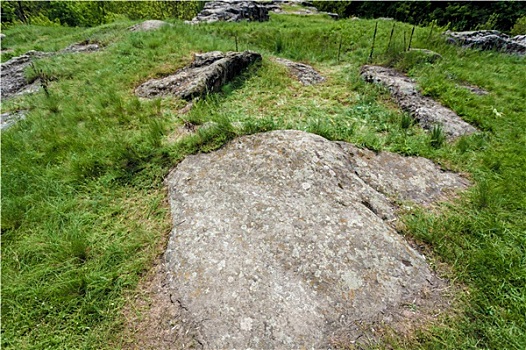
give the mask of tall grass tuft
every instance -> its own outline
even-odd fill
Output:
[[[400,120],[400,127],[405,130],[410,128],[413,124],[414,123],[414,119],[408,114],[407,113],[403,113]]]
[[[431,131],[430,134],[430,143],[433,148],[438,148],[442,147],[442,146],[446,140],[446,137],[443,131],[443,128],[439,125],[435,125]]]

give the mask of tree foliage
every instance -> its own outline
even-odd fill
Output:
[[[449,25],[452,30],[497,29],[503,31],[509,31],[520,17],[526,16],[526,2],[516,1],[467,1],[463,2],[455,1],[395,1],[391,2],[379,1],[348,1],[342,2],[332,1],[328,2],[320,1],[314,1],[314,5],[325,11],[337,12],[343,17],[355,16],[367,18],[390,17],[400,21],[416,24],[428,24],[434,21],[441,26]]]
[[[2,25],[18,23],[31,24],[58,24],[72,26],[90,27],[110,22],[121,15],[133,20],[140,19],[165,19],[169,18],[190,19],[203,7],[203,3],[198,1],[3,1],[1,3]]]

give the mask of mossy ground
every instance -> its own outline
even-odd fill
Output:
[[[324,16],[273,15],[268,23],[226,23],[192,26],[173,21],[174,26],[151,32],[132,33],[125,30],[132,22],[121,22],[90,29],[55,27],[18,26],[4,31],[2,61],[31,49],[53,51],[87,39],[103,43],[106,48],[98,53],[61,55],[40,60],[35,65],[54,80],[49,84],[49,96],[41,92],[3,102],[2,111],[28,109],[28,117],[2,133],[2,346],[6,349],[109,349],[120,336],[124,322],[121,309],[162,248],[158,244],[170,229],[169,211],[165,203],[164,175],[187,154],[214,150],[240,134],[279,129],[306,130],[334,140],[345,140],[366,148],[427,157],[448,169],[468,173],[475,185],[453,203],[443,205],[440,211],[428,212],[416,209],[405,217],[405,235],[429,246],[437,262],[450,266],[448,277],[465,289],[458,298],[463,306],[452,316],[442,318],[440,323],[415,333],[411,339],[395,338],[388,340],[394,348],[470,348],[521,349],[526,343],[526,113],[526,99],[524,58],[492,52],[471,51],[445,45],[438,34],[440,29],[416,28],[411,46],[438,51],[444,58],[432,64],[412,59],[403,53],[404,35],[408,44],[411,27],[397,22],[392,42],[388,45],[393,22],[379,21],[372,63],[391,64],[417,80],[423,93],[438,100],[481,130],[479,134],[463,137],[453,143],[434,144],[432,136],[410,122],[391,101],[385,89],[361,81],[358,69],[369,60],[375,21],[358,20],[333,21]],[[222,92],[197,102],[189,113],[181,116],[177,111],[185,105],[175,99],[141,100],[133,95],[133,89],[148,78],[164,76],[191,61],[193,53],[214,50],[235,50],[235,36],[240,50],[248,49],[260,52],[264,58],[259,69],[251,69],[241,78],[224,87]],[[288,75],[285,69],[269,59],[274,55],[311,64],[329,79],[320,85],[305,87]],[[218,124],[173,143],[169,135],[186,120],[199,125],[212,120]],[[467,82],[491,92],[480,97],[459,86]],[[245,123],[242,129],[231,126],[238,121]]]

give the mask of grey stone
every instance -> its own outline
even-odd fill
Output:
[[[159,79],[153,79],[146,82],[137,87],[135,91],[136,95],[147,98],[153,98],[161,96],[172,95],[187,100],[202,96],[210,92],[218,91],[223,85],[238,75],[246,68],[257,61],[261,61],[261,54],[249,51],[241,52],[229,52],[225,54],[221,52],[215,51],[207,53],[195,55],[194,62],[188,66],[179,70],[173,75]]]
[[[94,52],[102,49],[99,43],[91,43],[85,40],[84,42],[73,44],[58,52],[52,52],[30,51],[18,57],[14,57],[1,65],[1,99],[4,100],[14,96],[18,96],[23,94],[36,92],[40,87],[40,80],[36,78],[27,80],[24,72],[31,64],[34,60],[59,54],[72,53],[81,53]]]
[[[101,45],[98,43],[86,41],[85,40],[84,42],[73,44],[62,50],[61,53],[87,53],[99,51],[101,49]]]
[[[333,19],[339,19],[339,14],[330,12],[321,12],[325,14],[326,14]]]
[[[265,5],[254,1],[210,1],[205,4],[203,10],[195,17],[190,21],[186,21],[187,24],[211,23],[219,21],[233,22],[248,21],[257,21],[261,22],[269,20],[268,9]]]
[[[526,35],[517,35],[512,38],[512,40],[523,44],[526,45]]]
[[[425,129],[430,130],[436,125],[441,125],[444,132],[449,139],[453,139],[463,135],[474,133],[478,130],[464,121],[452,110],[427,97],[422,96],[418,91],[417,84],[411,79],[393,69],[379,66],[369,66],[367,65],[362,67],[361,72],[362,77],[368,82],[382,84],[388,87],[391,94],[403,110],[407,111]]]
[[[446,31],[444,34],[449,43],[460,45],[465,48],[474,48],[482,50],[496,50],[511,54],[526,55],[526,43],[524,39],[519,36],[519,38],[515,37],[511,38],[507,35],[495,30],[481,30],[479,31],[470,31],[458,32]]]
[[[454,173],[442,171],[438,166],[428,159],[419,157],[405,157],[389,152],[382,152],[376,153],[372,151],[359,148],[349,143],[337,142],[347,154],[353,169],[358,176],[369,185],[379,192],[397,201],[410,202],[424,206],[428,206],[439,201],[445,200],[456,192],[466,189],[470,184],[468,180]]]
[[[1,65],[1,98],[4,100],[16,95],[35,91],[35,83],[36,78],[31,80],[27,80],[24,72],[34,59],[45,57],[51,55],[51,53],[47,53],[36,51],[30,51],[25,54],[17,57],[14,57]],[[36,86],[39,86],[37,81]]]
[[[338,13],[334,13],[319,11],[311,2],[305,1],[260,1],[259,4],[266,7],[270,11],[275,13],[286,14],[292,14],[305,16],[312,15],[326,14],[333,19],[338,19],[339,17]],[[285,10],[282,5],[287,5],[290,7],[296,7],[295,11],[290,9]]]
[[[148,20],[141,23],[134,25],[129,28],[129,30],[133,32],[140,31],[147,31],[156,30],[166,25],[172,26],[168,23],[160,20]]]
[[[467,84],[461,84],[457,86],[459,86],[468,90],[474,94],[481,96],[489,94],[489,92],[479,87]]]
[[[8,112],[0,114],[0,130],[4,130],[8,128],[18,121],[25,118],[27,111],[21,110],[20,111]]]
[[[354,155],[345,146],[308,133],[288,130],[246,136],[235,140],[216,152],[189,156],[173,169],[166,180],[172,212],[173,226],[165,256],[173,301],[179,304],[184,313],[189,333],[197,333],[198,341],[205,349],[327,348],[341,340],[362,344],[379,336],[373,330],[413,321],[404,308],[408,303],[428,312],[432,307],[429,300],[440,303],[439,289],[445,286],[430,270],[423,256],[411,247],[390,225],[388,217],[379,212],[386,208],[395,209],[387,197],[373,189],[354,171],[366,168],[353,166]],[[401,188],[406,183],[404,176],[384,175],[387,181],[398,181]],[[410,192],[410,198],[424,198],[425,194],[414,196]],[[434,186],[417,186],[416,191]]]
[[[310,66],[305,64],[296,62],[281,58],[276,58],[275,61],[282,65],[286,66],[295,77],[304,85],[311,85],[320,83],[326,80],[326,79]]]
[[[407,53],[407,54],[415,56],[417,62],[421,62],[434,63],[439,60],[443,57],[438,53],[431,50],[425,49],[415,48],[411,48]]]

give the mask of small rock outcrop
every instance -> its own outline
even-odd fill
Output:
[[[288,68],[293,75],[305,86],[317,84],[322,82],[326,80],[326,79],[310,66],[305,64],[296,62],[281,58],[276,58],[275,61],[284,66]]]
[[[456,86],[469,90],[472,93],[479,96],[488,95],[489,93],[489,92],[479,87],[468,84],[460,84]]]
[[[411,48],[410,50],[405,53],[412,56],[418,63],[433,63],[443,58],[442,57],[439,53],[426,49],[415,48]]]
[[[404,158],[396,155],[374,156],[341,143],[331,142],[319,136],[299,131],[287,130],[240,137],[214,153],[188,156],[166,177],[174,225],[165,256],[172,297],[181,307],[189,334],[197,334],[198,341],[205,349],[248,348],[258,349],[269,348],[327,348],[336,343],[363,344],[379,336],[373,331],[384,326],[399,329],[441,305],[440,289],[445,283],[433,275],[422,255],[416,251],[390,226],[389,217],[381,213],[388,208],[395,209],[388,197],[374,189],[397,192],[403,198],[426,202],[433,200],[420,191],[441,191],[427,183],[440,178],[443,172],[437,167],[420,160],[406,173],[397,173],[396,169],[382,169],[377,178],[360,174],[382,167],[383,159],[395,162]],[[361,163],[370,156],[375,159],[369,170]],[[417,307],[419,313],[409,312],[405,307],[408,303]],[[440,186],[448,186],[448,181],[442,181]]]
[[[523,44],[526,45],[526,35],[517,35],[513,37],[512,40]]]
[[[457,32],[447,31],[444,33],[447,39],[447,41],[453,44],[460,45],[465,48],[474,48],[482,50],[495,50],[511,54],[526,55],[526,42],[522,36],[518,36],[511,38],[507,35],[495,30],[481,30],[479,31],[471,31]]]
[[[260,2],[263,4],[271,11],[275,13],[282,14],[292,14],[304,16],[325,14],[334,19],[338,19],[339,17],[338,13],[334,13],[319,11],[311,2],[299,1],[284,1],[274,0],[276,1]],[[289,7],[288,9],[284,9],[282,5],[288,5]],[[291,9],[290,7],[296,7],[296,9]]]
[[[48,52],[34,51],[32,50],[18,57],[14,57],[1,65],[1,78],[0,82],[1,90],[1,99],[4,100],[14,96],[37,91],[40,86],[40,82],[36,76],[34,79],[27,79],[24,72],[33,60],[52,56],[57,54],[74,53],[85,53],[97,51],[101,49],[101,45],[97,43],[92,43],[88,41],[84,41],[84,42],[73,44],[62,50],[57,52]]]
[[[85,41],[84,42],[73,44],[62,50],[61,53],[87,53],[99,51],[102,48],[100,44],[95,42]]]
[[[264,4],[253,1],[210,1],[205,4],[203,10],[195,17],[190,21],[185,22],[189,24],[210,23],[221,21],[231,22],[250,21],[257,21],[261,22],[269,20],[268,9]]]
[[[36,51],[30,51],[25,54],[17,57],[14,57],[1,65],[1,95],[2,101],[16,95],[31,92],[38,88],[38,82],[36,82],[36,78],[31,80],[26,79],[24,71],[31,63],[33,59],[40,58],[52,55],[52,53],[47,53]]]
[[[0,114],[0,130],[4,130],[8,128],[18,121],[25,118],[27,112],[23,110],[19,110],[21,111],[9,112],[8,112]]]
[[[478,130],[464,121],[452,110],[443,106],[430,98],[422,96],[418,91],[417,84],[411,79],[393,69],[379,66],[369,66],[367,65],[362,67],[361,74],[365,81],[372,83],[379,83],[388,87],[391,94],[403,110],[407,111],[424,129],[430,130],[436,125],[440,125],[448,138],[453,139],[463,135],[472,134]]]
[[[257,21],[261,22],[269,20],[269,12],[288,14],[306,15],[325,14],[334,19],[338,19],[338,14],[318,11],[310,2],[279,0],[263,1],[235,1],[217,0],[206,3],[202,11],[190,21],[185,22],[189,24],[210,23],[221,21],[231,22],[250,21]],[[297,8],[284,10],[283,5]]]
[[[138,31],[147,31],[156,30],[166,25],[170,25],[171,26],[172,25],[168,23],[160,20],[148,20],[141,23],[134,25],[129,28],[129,31],[135,32]]]
[[[223,53],[218,51],[195,55],[193,63],[188,66],[165,78],[149,80],[136,88],[135,92],[137,96],[148,98],[153,98],[161,96],[172,95],[176,96],[182,99],[188,100],[205,95],[209,92],[217,91],[226,83],[238,75],[249,66],[257,61],[261,61],[261,55],[252,51]]]

